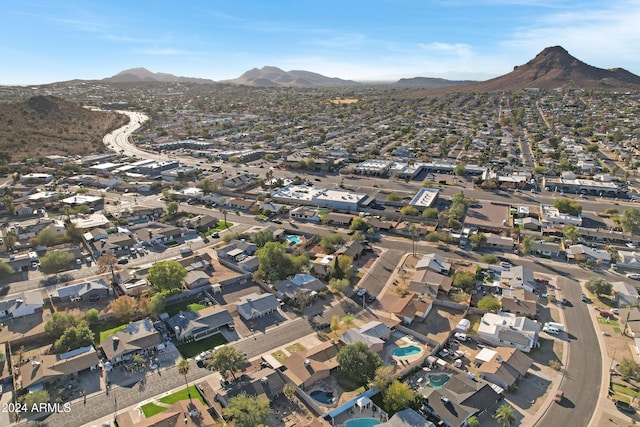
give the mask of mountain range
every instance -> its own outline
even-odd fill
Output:
[[[458,81],[429,77],[418,77],[403,79],[393,83],[385,82],[396,86],[426,89],[435,89],[463,91],[483,91],[516,90],[529,87],[548,89],[560,87],[578,87],[588,89],[617,90],[623,89],[640,88],[640,77],[622,68],[606,69],[599,68],[586,64],[571,55],[561,46],[547,47],[526,64],[517,66],[509,73],[489,80],[476,82],[470,81]],[[355,81],[325,76],[314,72],[299,70],[286,71],[272,66],[265,66],[259,69],[255,68],[247,71],[237,78],[218,82],[258,87],[330,87],[353,86],[362,84]],[[101,81],[117,83],[158,82],[183,82],[210,84],[217,82],[209,79],[182,77],[164,73],[154,73],[144,68],[133,68],[119,73]]]

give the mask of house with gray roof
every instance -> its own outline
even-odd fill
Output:
[[[384,323],[377,321],[372,321],[357,328],[351,328],[346,331],[340,337],[341,342],[346,345],[354,344],[358,342],[362,342],[367,345],[370,351],[377,353],[381,351],[384,346],[385,340],[389,338],[391,334],[390,328]]]
[[[210,276],[206,272],[199,270],[192,270],[187,272],[187,274],[184,280],[185,286],[189,289],[193,289],[209,285],[210,283]]]
[[[427,420],[423,415],[416,411],[410,408],[408,408],[397,412],[386,422],[379,424],[378,427],[436,427],[432,422]]]
[[[240,298],[239,301],[235,304],[239,315],[243,317],[245,320],[249,320],[265,316],[278,310],[279,303],[274,295],[266,293],[264,294],[251,293],[253,294],[246,295]]]
[[[13,318],[17,318],[42,312],[44,303],[41,292],[38,288],[37,290],[26,291],[6,297],[0,301],[0,318],[4,318],[8,317]]]
[[[230,399],[243,393],[249,396],[255,396],[263,399],[267,401],[273,401],[282,394],[285,383],[283,378],[279,372],[271,368],[263,368],[263,369],[243,375],[236,379],[228,386],[217,391],[216,399],[223,407],[227,406]]]
[[[154,328],[152,322],[147,318],[138,321],[129,323],[125,329],[117,332],[102,342],[101,347],[108,361],[112,362],[119,362],[123,360],[130,360],[134,355],[158,346],[163,343],[163,337],[161,333]]]
[[[176,335],[176,339],[183,342],[192,340],[197,341],[208,337],[218,332],[223,327],[228,327],[233,325],[233,319],[229,312],[225,309],[215,306],[211,306],[195,312],[189,311],[181,311],[176,315],[168,319],[167,323],[169,327]]]
[[[469,378],[466,374],[461,373],[452,376],[441,389],[432,389],[426,386],[421,390],[425,398],[425,407],[427,411],[441,420],[444,426],[451,427],[464,427],[471,416],[479,415],[492,406],[501,399],[501,395],[494,390],[488,383]]]
[[[102,297],[106,297],[110,295],[111,289],[103,279],[99,279],[90,281],[58,287],[48,292],[52,302],[66,302],[77,299],[88,300],[91,298]]]
[[[540,325],[536,322],[525,317],[519,317],[511,313],[500,312],[498,313],[487,313],[482,317],[478,330],[478,338],[493,345],[499,345],[513,347],[517,348],[525,352],[529,352],[533,347],[538,346],[538,341],[540,330]]]
[[[531,244],[530,250],[532,254],[535,254],[541,257],[550,258],[556,258],[560,255],[561,251],[560,245],[558,243],[541,241],[537,241]]]
[[[592,248],[582,244],[575,245],[571,245],[566,251],[567,259],[580,262],[589,260],[600,265],[608,265],[611,261],[611,257],[608,251],[601,249]]]
[[[534,276],[533,271],[523,266],[513,266],[501,272],[501,283],[512,289],[522,288],[529,292],[534,292],[537,286]]]
[[[448,275],[451,268],[451,264],[445,261],[443,257],[439,254],[435,253],[431,253],[424,255],[422,259],[417,262],[415,269],[418,270],[430,269],[431,270],[441,274]]]
[[[323,290],[328,286],[312,275],[308,274],[296,274],[292,279],[284,280],[274,285],[275,290],[284,298],[292,300],[296,300],[297,298],[317,295],[317,293]]]
[[[612,282],[612,286],[613,292],[615,297],[616,307],[621,308],[627,307],[640,302],[640,296],[635,286],[623,281],[616,282]]]

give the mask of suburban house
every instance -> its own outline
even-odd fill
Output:
[[[340,337],[341,342],[346,345],[354,344],[357,342],[364,342],[371,352],[378,353],[383,349],[385,341],[391,336],[391,329],[384,323],[377,321],[372,321],[357,328],[351,328],[344,332]]]
[[[504,289],[502,295],[501,301],[502,307],[502,311],[526,316],[532,318],[536,316],[538,312],[537,295],[530,292],[521,287],[516,289]]]
[[[149,207],[140,205],[136,205],[124,209],[118,212],[117,216],[121,219],[124,219],[131,223],[136,223],[141,222],[152,221],[160,217],[164,213],[164,209],[160,207]]]
[[[116,234],[114,235],[110,235],[105,239],[95,242],[95,258],[97,258],[107,251],[112,251],[115,255],[127,253],[139,242],[130,235],[128,234]]]
[[[275,400],[278,396],[282,394],[285,382],[279,371],[269,368],[263,368],[263,369],[243,375],[234,380],[232,384],[217,391],[216,396],[216,401],[220,403],[223,407],[227,406],[230,399],[243,393],[249,396],[254,396],[271,402]]]
[[[486,241],[484,246],[496,249],[499,249],[511,252],[513,249],[515,244],[513,238],[507,237],[492,233],[485,233]]]
[[[237,266],[243,270],[249,273],[252,273],[258,270],[259,266],[259,260],[257,256],[247,256],[249,257],[245,258],[237,263]]]
[[[506,286],[512,289],[522,288],[529,292],[533,293],[537,286],[534,276],[533,271],[523,266],[513,266],[507,269],[506,269],[501,272],[501,283]]]
[[[531,253],[542,257],[549,258],[557,258],[561,252],[561,246],[557,243],[542,241],[537,241],[532,243],[530,249]]]
[[[325,341],[312,348],[294,353],[284,361],[283,365],[286,369],[283,374],[296,386],[307,390],[311,387],[318,381],[329,377],[332,372],[337,370],[339,366],[336,359],[337,354],[342,345],[329,341]]]
[[[217,257],[221,260],[236,260],[241,255],[251,256],[256,252],[257,248],[255,243],[238,240],[232,240],[226,245],[216,250]]]
[[[176,238],[180,238],[184,233],[184,229],[174,226],[157,222],[149,222],[151,223],[142,224],[130,227],[130,231],[134,234],[138,241],[149,246],[153,246],[157,244],[161,244],[172,241],[175,241]]]
[[[365,248],[361,243],[356,240],[351,241],[347,242],[336,250],[335,255],[346,255],[350,257],[354,260],[358,259],[364,250]]]
[[[83,237],[89,242],[94,241],[98,241],[104,239],[106,239],[109,235],[105,229],[101,228],[96,228],[91,230],[84,233]]]
[[[210,276],[206,272],[199,270],[192,270],[188,271],[184,281],[185,286],[189,289],[193,289],[210,285]]]
[[[322,217],[322,222],[328,224],[344,226],[349,226],[354,218],[353,215],[330,212]]]
[[[129,323],[125,329],[117,332],[101,343],[101,347],[108,361],[113,363],[131,359],[136,354],[156,348],[163,343],[163,337],[161,333],[154,328],[152,322],[146,318],[139,321]]]
[[[19,389],[27,389],[31,392],[42,389],[54,382],[60,380],[65,383],[73,377],[84,371],[98,369],[100,362],[97,352],[93,346],[79,348],[62,354],[44,354],[44,348],[42,353],[37,354],[23,364],[19,366],[19,376],[17,381]],[[32,354],[36,352],[29,352]]]
[[[528,352],[534,347],[538,345],[538,338],[540,330],[540,325],[536,322],[526,317],[519,317],[512,313],[498,312],[500,313],[486,313],[482,318],[478,330],[478,334],[479,338],[493,345],[504,345],[517,348],[524,352]]]
[[[52,289],[49,293],[52,302],[65,302],[83,300],[87,301],[89,300],[96,301],[102,297],[107,297],[111,292],[110,286],[102,279],[98,279],[96,280],[63,286]]]
[[[619,257],[619,261],[616,262],[616,266],[629,269],[633,269],[635,270],[640,269],[640,254],[634,251],[625,251],[619,250],[618,253]]]
[[[532,359],[516,348],[504,347],[497,347],[494,349],[485,348],[480,351],[476,357],[475,362],[479,366],[478,371],[480,377],[506,390],[512,387],[518,379],[524,377],[533,363]]]
[[[245,199],[236,198],[232,199],[227,200],[227,206],[230,208],[234,209],[245,210],[245,211],[250,209],[254,206],[255,202],[256,201],[249,199]]]
[[[630,307],[628,308],[623,308],[619,309],[619,317],[620,323],[622,327],[622,332],[626,335],[636,339],[636,346],[640,341],[640,307]]]
[[[622,281],[612,282],[612,287],[615,299],[616,307],[620,308],[624,308],[640,302],[640,296],[635,286],[631,285],[626,282]]]
[[[432,422],[427,420],[423,415],[416,411],[410,408],[408,408],[397,412],[387,421],[377,425],[380,427],[436,427]]]
[[[432,300],[429,299],[417,294],[410,294],[400,298],[399,298],[393,306],[389,308],[389,312],[393,313],[401,319],[404,325],[410,325],[415,319],[424,320],[432,308]]]
[[[279,303],[274,295],[266,293],[262,294],[253,293],[239,298],[239,301],[235,303],[239,315],[246,320],[249,320],[264,316],[278,310]]]
[[[566,255],[568,260],[574,260],[580,262],[584,262],[589,261],[597,264],[608,265],[611,261],[611,257],[608,251],[600,249],[596,249],[582,244],[570,245],[566,250]]]
[[[494,405],[502,397],[488,383],[474,380],[463,373],[453,375],[439,390],[425,387],[421,390],[425,398],[424,406],[427,411],[441,420],[444,426],[451,427],[463,427],[467,425],[467,421],[471,416],[478,415]]]
[[[219,220],[216,218],[206,214],[202,214],[188,219],[184,221],[184,226],[189,229],[193,229],[201,232],[206,231],[217,226]]]
[[[289,213],[290,218],[297,220],[315,222],[320,222],[319,210],[305,206],[299,206],[299,207],[292,209]]]
[[[218,332],[220,328],[233,326],[233,320],[227,309],[222,309],[216,306],[211,306],[195,312],[189,311],[182,311],[170,318],[166,321],[169,327],[176,335],[176,339],[180,341],[197,341],[208,337]]]
[[[10,296],[0,301],[0,319],[9,317],[10,318],[17,318],[43,312],[44,302],[40,290],[31,290]]]
[[[408,289],[420,295],[424,295],[432,299],[436,299],[439,292],[440,293],[448,294],[451,290],[452,286],[452,278],[448,276],[438,273],[430,269],[424,269],[422,270],[416,270],[409,283]]]
[[[315,277],[309,274],[297,274],[291,279],[282,281],[274,285],[274,287],[281,297],[292,300],[296,300],[297,298],[315,296],[319,292],[327,288],[325,284]]]
[[[429,269],[437,273],[448,275],[451,268],[451,263],[445,262],[444,257],[436,253],[431,253],[423,256],[423,258],[418,261],[415,268],[417,271],[427,269]]]

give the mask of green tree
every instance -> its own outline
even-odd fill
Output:
[[[242,351],[230,346],[224,346],[210,356],[210,358],[205,361],[205,364],[208,369],[218,371],[225,379],[230,374],[234,379],[236,378],[235,373],[241,371],[248,363],[247,357],[243,353]]]
[[[507,404],[502,404],[496,411],[493,416],[494,419],[502,425],[502,427],[507,427],[511,425],[516,419],[516,417],[512,407]]]
[[[406,205],[400,209],[400,213],[404,215],[413,216],[417,216],[419,215],[419,211],[415,207],[410,205]]]
[[[423,218],[434,220],[438,218],[439,212],[437,208],[426,208],[422,213]]]
[[[346,241],[343,235],[339,233],[333,233],[322,236],[320,241],[320,245],[325,252],[330,253],[335,252],[335,249],[338,244],[342,244]]]
[[[632,379],[638,380],[640,377],[640,364],[634,360],[629,358],[623,358],[621,362],[617,365],[617,370],[625,381]]]
[[[65,240],[70,241],[74,243],[78,243],[82,242],[83,236],[83,230],[77,227],[73,223],[69,223],[66,227],[65,234]]]
[[[389,386],[384,393],[384,398],[383,398],[385,410],[390,413],[394,413],[409,408],[416,410],[416,411],[420,409],[422,405],[423,399],[422,395],[418,392],[412,390],[408,383],[400,381],[396,379]]]
[[[328,286],[332,291],[336,292],[340,292],[344,293],[351,285],[349,280],[347,279],[343,279],[331,278],[329,281]]]
[[[357,342],[354,344],[347,345],[341,348],[337,355],[337,361],[340,367],[341,372],[348,375],[354,380],[362,385],[366,384],[374,378],[376,371],[383,363],[379,355],[370,351],[365,343],[361,342]]]
[[[373,386],[381,390],[385,390],[389,384],[397,378],[396,370],[393,365],[388,365],[384,366],[380,366],[376,371],[375,376],[373,380]]]
[[[525,236],[522,240],[520,244],[520,250],[523,255],[529,255],[531,252],[532,246],[534,242],[534,240],[529,236]]]
[[[172,201],[167,204],[167,210],[166,208],[167,214],[167,215],[172,216],[176,215],[177,214],[179,209],[179,205],[178,202],[174,201]]]
[[[457,163],[453,170],[454,174],[458,176],[462,176],[466,175],[467,172],[464,164],[460,163]]]
[[[282,244],[278,242],[267,242],[262,248],[258,249],[256,253],[259,263],[258,273],[259,277],[265,277],[271,280],[282,280],[287,278],[295,270],[291,258],[287,254]]]
[[[180,289],[187,274],[186,270],[179,262],[172,260],[163,261],[157,262],[148,270],[147,279],[152,286],[159,290],[167,290]]]
[[[388,194],[387,195],[385,198],[386,201],[393,202],[398,202],[402,200],[402,197],[399,195],[393,192],[392,192]]]
[[[334,332],[340,328],[340,319],[339,315],[333,315],[331,319],[330,325],[329,325],[332,332]]]
[[[98,323],[99,319],[99,312],[96,308],[91,308],[86,312],[84,316],[84,320],[91,326],[95,325]]]
[[[629,208],[624,211],[621,220],[620,218],[620,223],[624,232],[634,233],[638,233],[640,230],[640,209],[636,208]]]
[[[188,383],[187,376],[190,370],[190,364],[188,360],[183,358],[179,361],[177,365],[178,369],[178,373],[184,377],[186,387],[189,399],[192,404],[192,399]]]
[[[465,271],[456,271],[452,278],[453,282],[453,286],[463,289],[466,293],[470,293],[475,283],[475,276],[473,273]]]
[[[55,342],[53,347],[55,353],[62,353],[82,347],[90,345],[94,342],[95,337],[88,324],[84,319],[75,326],[66,329],[62,335]]]
[[[38,412],[38,407],[42,404],[50,402],[50,396],[48,391],[43,389],[44,390],[39,390],[32,393],[28,393],[24,395],[19,398],[26,408],[28,412]]]
[[[127,295],[123,295],[111,302],[110,307],[112,312],[116,318],[122,321],[128,321],[134,318],[138,307],[137,301],[132,297]]]
[[[476,416],[472,416],[467,419],[467,427],[478,427],[480,423],[477,417]]]
[[[0,260],[0,279],[3,279],[9,277],[12,273],[13,275],[14,271],[12,267],[6,263]]]
[[[501,308],[501,304],[499,300],[495,298],[488,296],[484,296],[478,303],[478,308],[479,308],[485,311],[492,312],[496,312],[500,310]]]
[[[578,227],[572,224],[568,224],[563,227],[562,231],[565,238],[566,239],[572,242],[577,242],[581,235],[581,233]]]
[[[582,206],[574,200],[566,198],[559,198],[554,201],[553,205],[559,212],[564,213],[575,216],[581,215],[582,211]]]
[[[166,305],[165,302],[165,296],[161,293],[156,293],[146,300],[146,310],[147,314],[152,315],[157,315],[161,314],[164,310]]]
[[[488,264],[495,264],[499,262],[499,258],[495,255],[493,254],[484,254],[482,257],[483,262],[487,263]]]
[[[199,186],[203,191],[204,194],[208,194],[211,193],[212,189],[212,184],[211,182],[207,177],[200,182]]]
[[[610,295],[612,291],[612,284],[606,280],[599,277],[595,277],[588,280],[585,285],[585,288],[596,295]]]
[[[77,320],[74,316],[69,313],[65,312],[54,312],[50,320],[45,324],[45,330],[46,334],[55,339],[58,339],[64,332],[66,330],[77,325]]]
[[[253,427],[266,425],[269,417],[273,413],[268,400],[259,398],[258,396],[250,396],[243,392],[229,399],[228,406],[222,410],[225,417],[233,418],[236,427]]]
[[[43,246],[52,247],[60,244],[66,241],[66,238],[64,233],[57,232],[54,228],[45,228],[38,233],[35,239],[35,244]]]
[[[267,243],[276,241],[272,231],[267,230],[263,230],[261,231],[260,231],[255,234],[253,239],[255,244],[257,248],[261,248]]]
[[[368,223],[362,218],[358,217],[354,219],[353,220],[349,228],[350,230],[355,231],[364,231],[368,229],[369,227]]]
[[[354,272],[352,267],[353,263],[353,259],[346,255],[338,255],[335,259],[334,263],[334,267],[331,273],[331,277],[337,279],[345,279],[349,281],[353,275]]]
[[[475,233],[477,234],[472,234],[470,237],[470,242],[472,249],[478,249],[485,245],[486,244],[487,238],[485,234],[483,233]]]
[[[46,255],[40,258],[41,271],[47,274],[49,274],[61,271],[67,269],[71,263],[75,258],[73,254],[69,252],[53,251],[49,251]]]

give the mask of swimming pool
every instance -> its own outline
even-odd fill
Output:
[[[414,355],[421,353],[422,350],[419,347],[415,346],[409,346],[405,347],[399,347],[392,350],[391,353],[393,356],[397,356],[402,357]]]
[[[442,388],[445,383],[450,379],[450,376],[445,374],[441,374],[443,375],[433,375],[429,377],[429,382],[427,385],[432,388],[437,389],[438,389]]]
[[[310,396],[315,400],[324,404],[329,405],[333,404],[335,400],[334,394],[332,393],[326,392],[322,390],[315,390],[310,393]]]
[[[293,235],[288,235],[286,239],[290,242],[293,243],[297,244],[301,243],[299,236]]]
[[[370,427],[375,426],[380,424],[382,423],[378,420],[373,418],[360,418],[356,419],[352,419],[344,423],[345,427]]]

